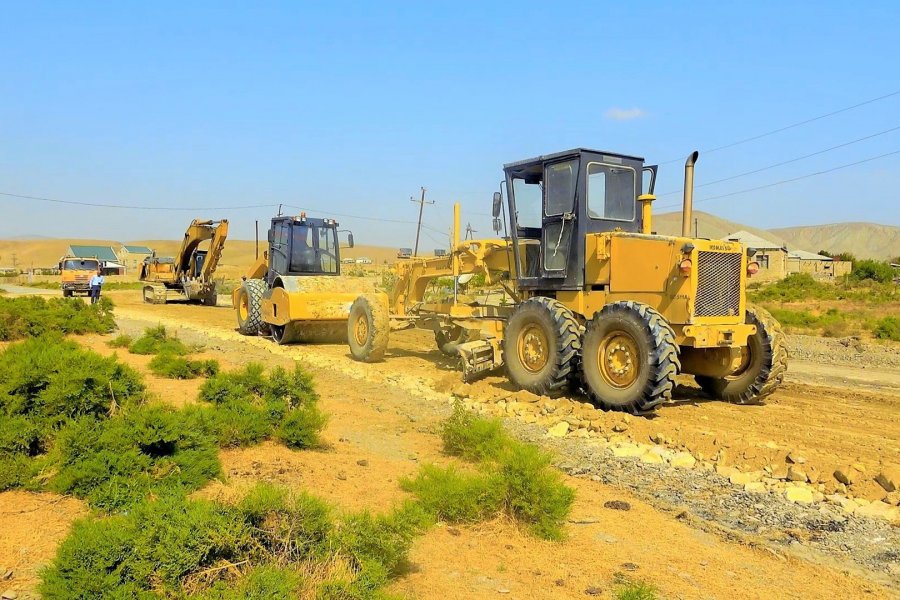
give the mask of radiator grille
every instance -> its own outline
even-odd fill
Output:
[[[698,286],[694,314],[699,317],[720,316],[734,316],[738,314],[740,306],[741,254],[704,251],[699,251],[697,277]]]

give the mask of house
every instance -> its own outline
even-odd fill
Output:
[[[784,278],[788,273],[787,257],[788,253],[786,246],[780,243],[767,240],[744,230],[740,230],[727,236],[725,239],[741,243],[752,255],[751,260],[756,261],[760,267],[758,273],[753,276],[753,281],[762,282],[776,281]]]
[[[138,271],[145,258],[150,258],[153,254],[153,250],[146,246],[130,245],[122,245],[118,253],[119,262],[124,265],[129,269],[133,269]]]
[[[788,252],[788,273],[806,273],[817,279],[835,279],[850,274],[853,264],[849,261],[834,260],[834,258],[801,250],[793,250]]]
[[[100,261],[101,271],[104,275],[124,275],[126,270],[125,265],[121,264],[113,248],[108,246],[76,245],[71,245],[67,250],[67,256],[73,256],[77,258],[95,258]]]

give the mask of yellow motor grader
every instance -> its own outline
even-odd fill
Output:
[[[458,212],[455,206],[453,247],[448,257],[410,258],[397,265],[397,284],[390,295],[359,296],[351,307],[347,335],[352,355],[360,361],[382,360],[391,328],[420,327],[434,330],[439,346],[460,356],[466,377],[504,366],[514,385],[538,394],[556,396],[568,389],[584,390],[600,407],[637,413],[649,412],[671,398],[678,373],[691,374],[706,393],[732,403],[759,403],[779,386],[786,370],[787,352],[779,324],[765,310],[746,304],[746,281],[759,267],[739,243],[690,237],[695,153],[686,161],[682,235],[665,237],[652,232],[652,208],[657,167],[645,165],[643,158],[580,148],[505,165],[505,193],[494,193],[493,212],[497,232],[504,212],[509,235],[503,239],[460,241]],[[503,286],[503,300],[495,303],[460,298],[457,288],[447,302],[427,302],[426,291],[434,278],[484,272],[486,283]]]
[[[237,319],[238,331],[245,335],[269,335],[279,344],[304,341],[344,341],[349,308],[358,294],[317,291],[314,286],[318,278],[339,276],[341,263],[338,224],[334,219],[308,218],[304,212],[297,216],[278,216],[272,219],[268,235],[268,246],[243,277],[242,285],[234,290],[232,297]],[[348,234],[348,246],[353,247],[352,233]]]

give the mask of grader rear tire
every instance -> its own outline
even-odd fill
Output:
[[[736,374],[722,378],[695,376],[696,381],[703,391],[714,398],[737,404],[760,404],[780,386],[786,373],[788,355],[784,335],[777,320],[764,309],[754,306],[747,306],[746,323],[756,325],[758,331],[749,338],[744,353],[742,367]]]
[[[539,395],[558,396],[572,383],[577,372],[578,355],[581,349],[581,339],[578,324],[572,312],[557,300],[543,297],[535,297],[526,301],[519,306],[508,321],[503,343],[504,358],[510,380],[518,387]]]
[[[264,324],[262,320],[261,307],[261,298],[266,289],[266,282],[260,279],[248,279],[243,282],[239,291],[235,308],[239,332],[243,335],[258,335]]]
[[[624,301],[605,305],[587,325],[582,349],[582,366],[585,385],[592,400],[602,408],[639,414],[651,411],[660,403],[671,399],[680,365],[674,331],[660,313],[645,304],[632,301]]]
[[[387,307],[379,297],[370,295],[364,295],[357,298],[351,306],[347,329],[348,341],[352,357],[358,361],[369,362],[378,362],[383,360],[388,343],[390,323]]]

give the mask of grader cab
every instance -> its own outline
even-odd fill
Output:
[[[637,413],[649,411],[671,398],[677,373],[692,374],[703,390],[716,398],[739,403],[759,402],[774,391],[784,377],[787,354],[779,324],[764,310],[746,305],[746,278],[758,269],[738,243],[690,237],[693,173],[696,151],[686,161],[682,235],[665,237],[652,232],[652,220],[656,167],[644,165],[643,158],[585,149],[577,149],[508,164],[504,166],[506,196],[494,194],[494,219],[506,212],[509,237],[488,254],[471,253],[472,241],[460,242],[456,234],[449,262],[442,270],[427,262],[407,265],[405,301],[399,304],[397,292],[389,302],[397,320],[398,304],[417,307],[419,324],[442,332],[460,330],[468,333],[456,348],[467,371],[482,371],[505,364],[511,382],[539,395],[559,395],[568,389],[583,390],[600,407]],[[498,273],[510,281],[506,284],[512,304],[494,308],[469,306],[425,307],[418,301],[428,276],[457,275],[475,270]],[[356,358],[368,359],[367,346],[353,341],[354,324],[369,313],[358,309],[350,318],[351,349]]]

